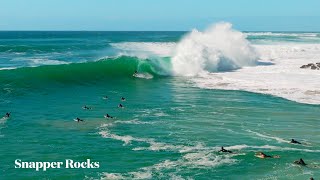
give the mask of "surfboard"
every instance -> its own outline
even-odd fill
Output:
[[[271,157],[264,157],[261,155],[256,155],[254,156],[262,159],[270,158]],[[271,158],[280,158],[280,156],[276,155],[277,156],[272,156]]]
[[[262,159],[263,159],[265,158],[261,155],[256,155],[254,156]]]
[[[153,77],[151,74],[147,73],[144,74],[140,73],[142,74],[136,73],[132,75],[134,76],[132,77],[147,79],[152,79]]]

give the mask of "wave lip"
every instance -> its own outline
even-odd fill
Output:
[[[250,66],[255,65],[258,58],[258,54],[246,38],[246,35],[238,31],[232,29],[232,25],[229,23],[219,23],[202,32],[194,30],[182,39],[177,45],[175,54],[172,59],[173,70],[175,75],[192,76],[200,74],[204,72],[214,72],[238,69],[244,66]]]

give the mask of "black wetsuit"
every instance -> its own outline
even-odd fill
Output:
[[[228,150],[227,150],[222,147],[220,151],[218,152],[223,152],[232,153],[232,151]]]
[[[307,165],[303,160],[303,159],[298,160],[300,161],[294,161],[294,163],[299,165],[306,166]]]
[[[293,139],[292,139],[290,143],[297,144],[301,144],[301,143]]]
[[[84,121],[84,120],[79,119],[81,118],[76,118],[77,120],[77,122]]]
[[[85,106],[82,108],[87,110],[92,109],[90,108],[86,106]]]
[[[108,114],[105,116],[108,118],[114,118]]]

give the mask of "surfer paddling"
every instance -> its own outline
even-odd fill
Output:
[[[275,156],[266,155],[266,154],[262,152],[259,152],[255,154],[256,157],[263,158],[263,159],[266,158],[279,158],[281,157],[277,155]]]
[[[138,71],[136,70],[133,74],[134,78],[135,77],[138,75]]]
[[[108,114],[107,114],[103,116],[106,118],[114,118]]]
[[[11,112],[7,112],[4,117],[7,118],[9,118],[11,114]]]
[[[85,110],[89,110],[92,109],[92,108],[85,105],[86,106],[81,107]]]
[[[80,122],[81,120],[81,122],[85,121],[77,117],[75,120],[75,121]]]
[[[124,107],[121,103],[120,105],[119,103],[118,108],[124,108]]]
[[[296,139],[291,139],[290,143],[295,144],[301,144],[301,143],[295,140]]]
[[[303,166],[306,166],[307,165],[301,157],[299,160],[294,161],[294,165],[295,164]]]
[[[108,96],[104,96],[103,99],[107,100],[108,98]]]
[[[224,149],[224,147],[221,147],[221,151],[220,149],[219,152],[232,153],[232,151]]]

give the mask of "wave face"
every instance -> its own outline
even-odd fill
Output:
[[[258,58],[258,55],[254,49],[246,39],[246,35],[233,29],[231,23],[219,23],[202,32],[194,30],[183,38],[177,45],[175,54],[172,59],[172,63],[174,74],[186,76],[193,76],[205,72],[214,72],[238,69],[244,66],[250,66],[255,65]]]
[[[95,62],[78,63],[66,64],[50,66],[28,67],[8,70],[4,70],[0,71],[1,81],[5,83],[14,82],[26,82],[34,80],[41,82],[77,83],[87,83],[92,81],[99,80],[105,78],[131,78],[133,74],[136,70],[142,75],[138,76],[142,78],[153,76],[151,77],[163,75],[162,76],[168,75],[169,71],[165,71],[170,68],[170,61],[168,58],[156,59],[140,59],[136,57],[124,56],[120,56],[118,57],[101,59]]]

